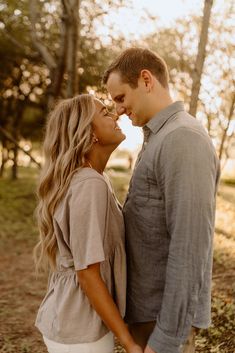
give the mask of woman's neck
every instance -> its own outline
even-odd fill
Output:
[[[103,153],[105,152],[100,153],[97,151],[93,150],[93,151],[88,154],[87,153],[85,166],[88,167],[89,167],[97,171],[98,173],[103,174],[103,172],[106,166],[111,153],[107,154]]]

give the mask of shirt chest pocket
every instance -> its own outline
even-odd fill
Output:
[[[151,233],[155,237],[156,232],[159,233],[165,232],[166,229],[165,212],[164,202],[162,200],[158,200],[153,198],[149,198],[143,205],[142,199],[137,196],[135,199],[135,211],[136,221],[138,224],[141,231],[151,237]]]
[[[164,203],[162,193],[160,189],[157,181],[154,175],[149,169],[144,167],[144,164],[140,164],[133,178],[132,185],[132,192],[135,204],[140,207],[143,206],[158,207]]]
[[[153,174],[150,169],[146,168],[138,168],[138,172],[134,181],[133,188],[133,201],[136,215],[140,223],[146,228],[148,228],[148,233],[151,233],[151,228],[154,232],[161,231],[163,227],[165,230],[165,209],[164,200],[156,178]]]

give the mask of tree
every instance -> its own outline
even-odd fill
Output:
[[[0,73],[3,77],[0,84],[1,97],[0,102],[1,111],[0,122],[2,129],[0,136],[1,141],[0,150],[2,157],[2,173],[9,150],[14,150],[14,160],[16,165],[19,143],[28,133],[28,128],[33,126],[36,136],[40,137],[46,113],[59,97],[69,97],[79,92],[86,92],[91,88],[96,90],[103,72],[113,52],[104,46],[101,40],[96,34],[97,18],[102,22],[102,17],[107,13],[109,6],[119,6],[123,2],[119,0],[113,1],[112,5],[107,1],[100,1],[82,0],[82,6],[79,0],[64,1],[60,0],[41,0],[40,2],[23,0],[19,3],[15,0],[3,1],[0,7],[1,11],[0,20],[0,64],[5,67],[5,71]],[[35,113],[40,109],[40,114],[35,114],[35,119],[29,121],[25,115],[29,116],[29,107],[33,107]],[[80,25],[80,15],[83,19]],[[18,82],[14,76],[18,76]]]
[[[29,1],[30,19],[32,28],[31,35],[33,45],[38,52],[49,71],[49,75],[50,83],[48,87],[47,94],[48,99],[47,102],[47,109],[49,110],[53,105],[56,98],[60,95],[66,64],[66,56],[68,40],[68,31],[71,32],[69,17],[70,13],[70,2],[62,1],[63,10],[59,11],[60,2],[56,1],[52,1],[51,4],[45,1],[39,3],[35,0]],[[46,29],[53,29],[53,35],[56,39],[57,45],[49,49],[44,39],[48,39],[45,32]],[[47,20],[44,24],[43,16],[39,16],[39,12],[46,16],[45,10],[52,11],[52,8],[55,12],[55,16],[50,16]],[[55,26],[55,19],[59,22],[60,30],[59,45],[58,42],[58,26]],[[70,47],[70,55],[71,53],[71,41],[69,39]],[[49,38],[50,41],[52,38]]]
[[[194,116],[196,116],[197,108],[198,97],[200,89],[200,85],[202,72],[206,54],[206,46],[208,38],[209,21],[210,19],[211,11],[213,3],[213,0],[205,0],[204,5],[204,9],[202,22],[201,31],[198,49],[198,52],[195,65],[195,69],[193,70],[192,79],[193,80],[192,87],[191,98],[189,112]]]
[[[235,52],[234,48],[235,29],[232,25],[235,12],[234,7],[234,2],[229,1],[219,6],[216,4],[212,9],[207,46],[207,53],[205,59],[200,81],[200,90],[197,102],[197,118],[204,124],[216,147],[219,155],[221,159],[226,159],[226,155],[229,155],[234,139],[235,120],[234,117],[234,86],[235,80],[234,75],[235,67],[234,56]],[[183,100],[186,104],[186,109],[189,109],[193,79],[194,62],[196,62],[198,42],[200,36],[201,26],[201,18],[197,17],[193,15],[184,19],[179,19],[175,22],[175,26],[168,28],[160,28],[152,35],[144,39],[144,43],[164,57],[168,65],[170,73],[170,86],[176,99]]]
[[[12,170],[12,175],[13,179],[17,179],[17,169],[18,149],[24,150],[19,144],[22,136],[27,137],[27,134],[24,133],[25,127],[25,114],[26,108],[30,106],[35,107],[41,111],[40,104],[40,96],[43,91],[44,81],[43,75],[39,67],[35,65],[31,65],[26,61],[18,57],[11,64],[10,78],[6,76],[1,82],[0,89],[1,96],[0,105],[2,114],[0,117],[0,128],[2,145],[1,152],[2,156],[1,175],[3,175],[4,167],[9,155],[12,153],[13,155],[12,159],[13,163]],[[30,139],[35,139],[35,129],[29,133]],[[35,159],[28,152],[24,152],[33,160]]]
[[[229,112],[228,112],[226,125],[223,129],[222,127],[222,135],[219,148],[219,159],[221,160],[223,156],[224,151],[227,158],[228,156],[228,149],[229,145],[227,142],[227,147],[225,150],[224,146],[225,148],[226,138],[228,143],[229,139],[230,140],[234,133],[235,129],[235,127],[233,127],[233,131],[230,134],[230,136],[228,133],[232,119],[234,115],[235,101],[235,92],[233,92],[231,100],[231,103],[229,108]]]

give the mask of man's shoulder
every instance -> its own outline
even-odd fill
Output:
[[[176,114],[174,118],[167,122],[157,134],[152,134],[148,145],[147,154],[149,158],[154,157],[154,159],[164,150],[169,152],[169,149],[174,151],[177,146],[185,146],[189,149],[193,148],[194,144],[199,144],[205,146],[206,150],[214,151],[214,148],[211,139],[203,125],[195,118],[186,112],[184,111]]]
[[[194,134],[199,137],[200,136],[205,139],[210,140],[209,136],[206,130],[202,124],[195,118],[189,114],[185,111],[179,112],[171,119],[165,124],[157,134],[152,134],[150,141],[150,145],[158,147],[168,139],[174,137],[183,135],[182,136],[183,139],[186,136]]]
[[[208,136],[206,130],[203,126],[200,121],[199,121],[194,117],[185,111],[180,111],[182,112],[178,112],[175,116],[174,119],[170,120],[168,124],[167,123],[165,127],[163,127],[163,134],[167,135],[175,131],[179,134],[181,133],[183,134],[189,132],[196,132],[203,135]]]

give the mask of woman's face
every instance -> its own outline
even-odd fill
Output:
[[[104,104],[100,100],[95,99],[96,110],[94,115],[92,124],[93,130],[94,135],[98,140],[99,145],[105,146],[109,146],[113,145],[116,147],[126,138],[119,126],[117,125],[118,116],[114,114],[109,112]]]

